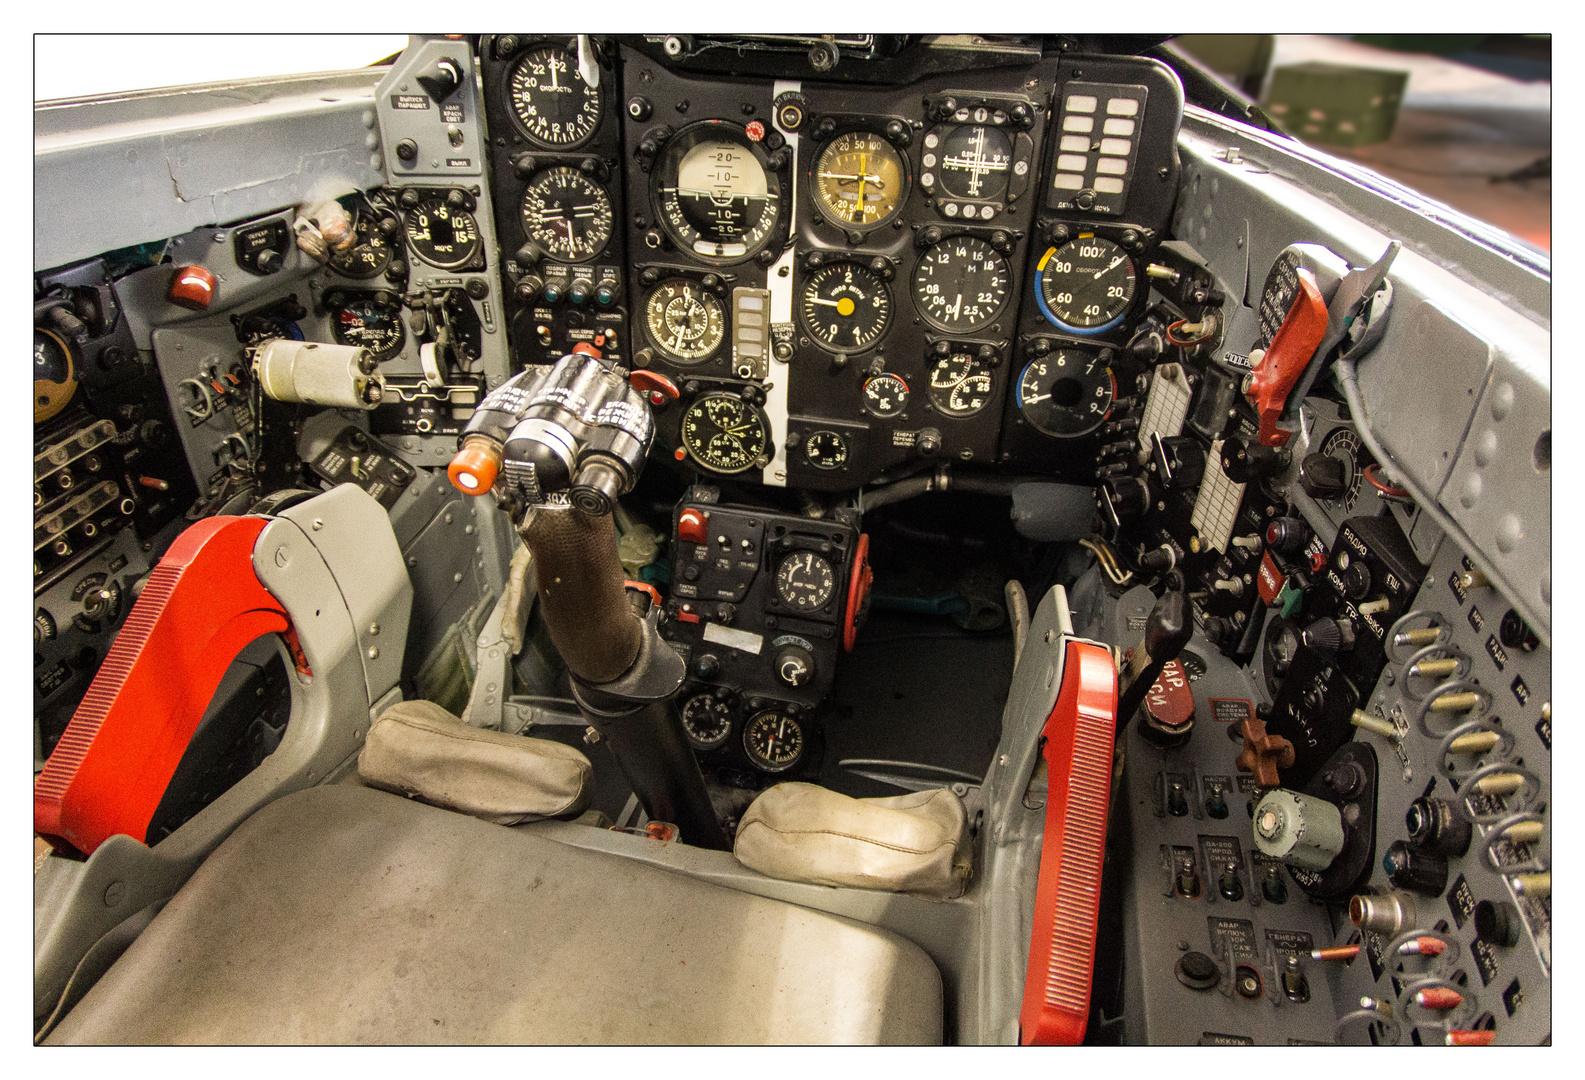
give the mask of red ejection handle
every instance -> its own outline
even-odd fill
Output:
[[[1041,857],[1020,1027],[1023,1045],[1076,1045],[1083,1040],[1088,1018],[1113,759],[1118,695],[1116,668],[1109,651],[1098,645],[1071,640],[1067,645],[1060,693],[1043,732],[1049,783]]]
[[[215,517],[195,523],[178,537],[153,572],[56,748],[35,783],[35,832],[90,853],[107,838],[120,832],[142,840],[180,760],[226,669],[245,646],[262,635],[291,631],[286,609],[259,583],[252,566],[253,548],[268,519],[260,517]]]
[[[1314,277],[1306,268],[1297,268],[1298,289],[1293,304],[1253,374],[1247,396],[1259,414],[1259,441],[1263,446],[1280,447],[1287,443],[1291,433],[1276,426],[1277,419],[1282,415],[1288,395],[1299,380],[1325,335],[1328,327],[1328,311]]]

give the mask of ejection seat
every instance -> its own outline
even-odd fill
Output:
[[[115,858],[135,871],[103,896],[153,909],[170,891],[136,878],[167,843],[188,839],[165,878],[186,858],[197,868],[80,1001],[67,986],[48,1043],[934,1043],[944,1036],[941,973],[921,948],[893,933],[858,921],[755,895],[351,782],[323,784],[327,771],[304,766],[361,740],[371,718],[390,708],[394,678],[376,677],[361,639],[359,583],[370,581],[370,565],[402,578],[382,610],[399,643],[411,594],[389,530],[371,540],[369,528],[384,515],[356,488],[342,487],[287,512],[295,528],[263,533],[260,547],[233,570],[277,589],[289,631],[301,641],[299,672],[311,669],[323,706],[313,718],[294,714],[276,771],[195,818],[219,842],[196,845],[179,830],[152,850],[111,835],[79,875],[65,910],[77,911]],[[282,586],[279,570],[318,553],[333,586],[314,595]],[[287,533],[300,549],[281,557],[273,543]],[[102,719],[88,743],[117,733]],[[326,684],[342,686],[340,698],[324,704]],[[57,805],[54,823],[82,821]],[[136,915],[100,940],[127,933]],[[78,971],[94,966],[89,948]]]

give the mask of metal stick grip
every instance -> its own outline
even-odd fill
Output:
[[[625,577],[617,552],[612,516],[592,516],[574,507],[563,509],[540,508],[529,514],[519,531],[534,556],[543,615],[552,640],[574,676],[595,686],[610,682],[627,673],[639,654],[641,624],[626,600],[623,582]]]

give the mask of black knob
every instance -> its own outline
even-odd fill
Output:
[[[432,68],[417,76],[417,80],[435,101],[442,101],[453,93],[462,82],[462,66],[457,60],[450,58],[441,58]]]
[[[924,456],[932,456],[941,449],[941,436],[939,430],[932,428],[926,428],[919,432],[915,445],[917,452]]]
[[[1213,958],[1196,950],[1184,954],[1176,964],[1176,975],[1181,984],[1195,990],[1211,990],[1220,982],[1221,974]]]
[[[523,303],[531,303],[535,301],[544,285],[543,280],[536,275],[526,274],[516,282],[516,294]]]
[[[377,224],[377,230],[384,237],[389,238],[395,235],[399,227],[399,223],[395,217],[387,215],[380,218]]]
[[[1369,593],[1372,585],[1372,577],[1368,567],[1361,561],[1353,560],[1342,574],[1345,595],[1356,601],[1364,599]]]
[[[1519,943],[1522,933],[1521,915],[1515,905],[1508,901],[1481,900],[1476,906],[1474,916],[1477,938],[1490,944],[1509,949]]]
[[[1095,197],[1093,192],[1088,190],[1082,190],[1075,195],[1074,200],[1074,204],[1077,209],[1086,211],[1092,209],[1094,205]]]
[[[1225,440],[1221,453],[1221,462],[1225,474],[1236,483],[1247,483],[1282,472],[1287,468],[1292,457],[1286,447],[1276,448],[1260,445],[1236,436]]]
[[[489,284],[484,278],[474,277],[468,280],[464,286],[468,296],[476,300],[484,300],[489,294]]]
[[[284,261],[282,253],[272,248],[261,251],[256,259],[256,267],[262,274],[273,274],[282,268]]]
[[[1447,860],[1440,855],[1411,847],[1406,841],[1398,840],[1389,847],[1383,858],[1383,867],[1393,885],[1398,888],[1408,889],[1427,896],[1440,896],[1447,887],[1448,867]]]
[[[591,290],[592,283],[587,278],[578,278],[573,280],[568,291],[568,299],[575,304],[583,304],[588,300]]]
[[[1051,342],[1045,338],[1037,338],[1030,347],[1030,351],[1037,356],[1043,356],[1049,354],[1052,348]]]
[[[1323,500],[1336,499],[1345,493],[1348,485],[1345,465],[1340,459],[1321,453],[1313,453],[1304,458],[1300,467],[1300,487],[1312,498]]]
[[[712,679],[720,672],[721,667],[719,659],[714,654],[706,653],[695,658],[693,667],[694,677],[705,680]]]
[[[831,137],[836,131],[836,121],[829,117],[822,117],[816,125],[814,132],[817,139],[823,140]]]
[[[887,123],[884,129],[887,138],[896,145],[900,147],[907,147],[911,141],[911,133],[908,125],[898,120],[892,120]]]
[[[640,122],[647,120],[653,113],[652,103],[646,98],[642,96],[635,96],[627,101],[627,111],[630,118]]]
[[[941,99],[938,103],[935,112],[935,116],[939,119],[949,119],[954,115],[958,107],[958,103],[954,97],[948,96]]]
[[[918,237],[918,244],[924,247],[928,247],[940,241],[942,235],[942,231],[939,227],[932,225],[926,227],[919,232]]]
[[[1539,645],[1538,638],[1515,609],[1509,609],[1500,622],[1498,635],[1501,642],[1506,647],[1528,653],[1534,651]]]
[[[1268,524],[1265,537],[1268,547],[1282,554],[1293,554],[1302,550],[1309,541],[1312,532],[1302,519],[1291,517],[1276,518]]]
[[[418,147],[416,142],[409,137],[398,142],[395,149],[397,157],[404,162],[413,163],[418,157]],[[404,206],[406,204],[404,195]]]
[[[1462,856],[1467,852],[1472,836],[1471,824],[1450,801],[1432,798],[1420,798],[1412,802],[1406,813],[1406,823],[1410,842],[1420,849],[1447,856]]]
[[[799,687],[808,683],[813,679],[815,671],[815,660],[808,650],[796,645],[788,645],[779,650],[775,657],[775,669],[777,677],[783,682],[792,687]]]
[[[445,200],[448,207],[453,209],[468,210],[473,209],[473,200],[468,193],[460,189],[453,189],[448,192]]]

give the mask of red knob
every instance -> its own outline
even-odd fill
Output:
[[[698,544],[708,543],[707,516],[703,511],[691,507],[683,510],[679,516],[677,530],[678,540]]]
[[[168,291],[168,300],[172,303],[194,310],[207,310],[213,301],[217,287],[216,277],[203,266],[190,265],[177,268]]]

